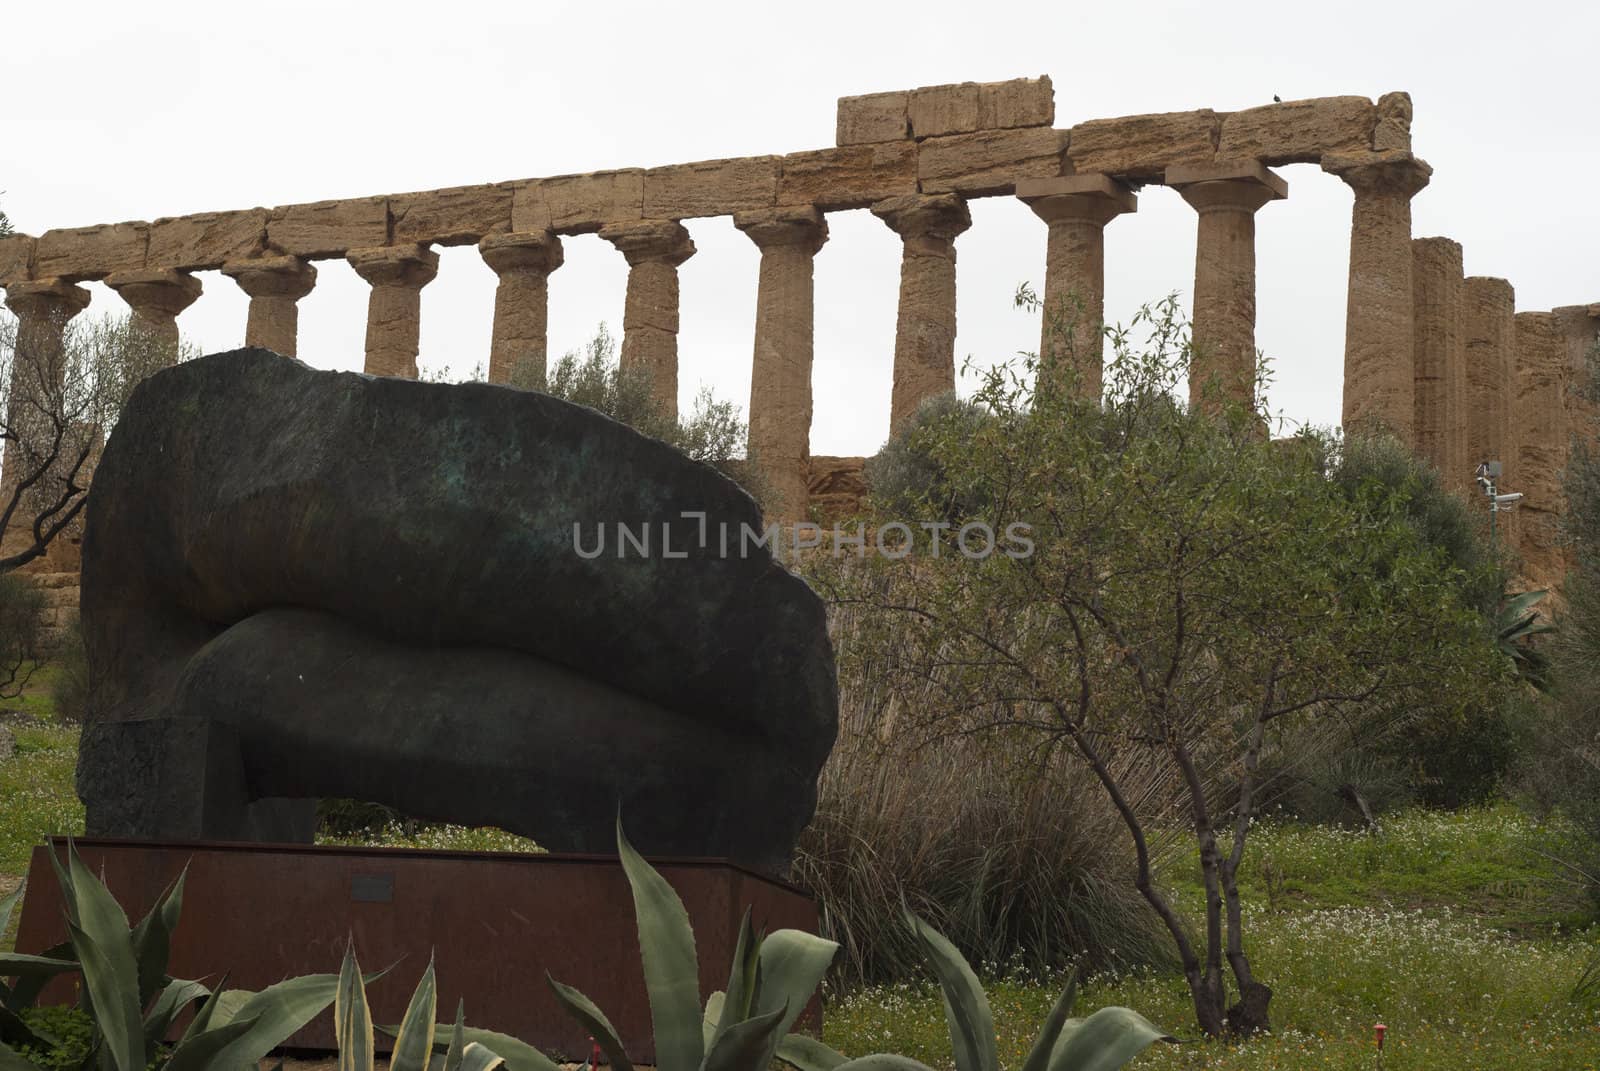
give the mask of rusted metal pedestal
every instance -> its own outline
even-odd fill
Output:
[[[397,1023],[431,953],[435,957],[440,1017],[447,1022],[464,999],[467,1024],[511,1034],[540,1049],[580,1061],[591,1053],[586,1032],[558,1006],[545,980],[545,972],[587,994],[608,1014],[634,1062],[656,1063],[632,901],[625,875],[616,857],[249,844],[185,843],[87,839],[75,842],[82,857],[105,881],[134,922],[141,918],[168,884],[188,866],[180,924],[172,942],[170,973],[215,982],[227,971],[229,988],[257,990],[289,976],[336,972],[350,936],[365,970],[399,965],[368,989],[375,1022]],[[724,987],[740,920],[749,905],[757,928],[817,930],[816,905],[803,891],[720,860],[651,858],[684,902],[695,932],[703,995]],[[18,936],[18,951],[37,953],[66,938],[58,884],[42,845],[34,850]],[[335,1046],[330,1012],[290,1039],[291,1049],[328,1050]],[[820,1028],[821,1006],[815,999],[801,1024]],[[50,846],[64,859],[65,840],[57,837]],[[65,982],[54,998],[74,999]]]

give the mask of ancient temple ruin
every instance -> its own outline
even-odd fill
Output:
[[[548,275],[562,266],[562,236],[599,232],[629,263],[621,360],[653,369],[663,403],[674,404],[677,383],[678,267],[696,251],[682,220],[727,215],[761,250],[748,440],[777,496],[779,518],[800,518],[812,501],[851,496],[861,459],[812,457],[813,258],[828,238],[827,213],[869,207],[904,243],[893,373],[891,426],[899,426],[923,399],[954,388],[956,238],[970,226],[969,199],[1018,196],[1041,218],[1047,251],[1046,306],[1074,295],[1092,322],[1102,314],[1104,232],[1118,216],[1135,210],[1140,186],[1171,185],[1196,209],[1198,235],[1192,315],[1199,382],[1214,375],[1240,395],[1252,390],[1255,362],[1255,213],[1289,192],[1274,166],[1310,162],[1344,181],[1353,193],[1343,407],[1346,426],[1373,417],[1409,438],[1463,494],[1472,493],[1472,464],[1489,457],[1504,463],[1503,484],[1527,494],[1513,531],[1533,579],[1552,583],[1563,570],[1554,526],[1562,507],[1558,476],[1572,434],[1592,434],[1594,413],[1572,394],[1600,322],[1600,303],[1518,313],[1505,279],[1463,277],[1461,247],[1447,238],[1412,238],[1410,200],[1428,184],[1432,168],[1411,150],[1411,99],[1404,93],[1290,101],[1234,112],[1199,110],[1084,121],[1057,128],[1050,79],[946,85],[840,99],[834,147],[792,153],[500,182],[475,186],[55,230],[0,239],[0,282],[25,334],[47,332],[86,306],[85,280],[102,280],[128,303],[139,323],[177,344],[176,318],[201,292],[193,272],[220,269],[251,297],[243,342],[295,355],[297,302],[315,286],[317,259],[345,258],[371,286],[365,370],[376,375],[416,376],[421,291],[439,270],[434,247],[475,244],[498,277],[488,378],[504,383],[516,361],[545,361]],[[1076,353],[1093,355],[1099,340],[1085,323]],[[1079,382],[1096,391],[1100,369],[1084,367]]]

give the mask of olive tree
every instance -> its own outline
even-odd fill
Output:
[[[1146,345],[1113,330],[1104,399],[1080,399],[1069,360],[1040,371],[1036,357],[989,369],[974,400],[991,416],[978,422],[954,406],[919,429],[935,480],[922,497],[927,517],[899,517],[930,532],[912,551],[817,565],[817,579],[836,601],[876,615],[889,639],[879,652],[912,696],[936,688],[940,701],[902,707],[933,740],[952,734],[997,733],[1033,740],[1042,758],[1067,752],[1110,799],[1128,838],[1131,882],[1165,927],[1182,965],[1200,1028],[1212,1036],[1266,1030],[1271,989],[1252,970],[1237,878],[1258,804],[1257,770],[1263,750],[1334,721],[1382,708],[1401,716],[1409,701],[1463,705],[1502,674],[1478,614],[1461,600],[1458,569],[1426,545],[1392,496],[1347,495],[1328,478],[1333,443],[1317,433],[1269,441],[1260,409],[1205,391],[1206,404],[1190,409],[1176,395],[1190,368],[1188,341],[1171,301],[1136,320],[1151,329]],[[1204,920],[1194,929],[1156,878],[1156,844],[1182,829],[1205,890]],[[1021,535],[984,554],[986,532]],[[951,503],[963,503],[968,515],[945,527]]]

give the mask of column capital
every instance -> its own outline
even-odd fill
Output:
[[[88,306],[91,299],[91,291],[60,278],[48,278],[39,280],[15,281],[6,286],[5,305],[20,318],[27,318],[59,316],[63,320],[69,319]]]
[[[299,257],[285,255],[228,261],[221,268],[222,273],[232,278],[249,297],[277,297],[298,300],[308,295],[314,287],[317,275],[315,267]]]
[[[419,289],[431,282],[437,274],[439,255],[420,244],[378,247],[347,250],[346,259],[360,276],[374,287],[392,287]]]
[[[105,277],[104,283],[117,292],[138,315],[156,319],[173,319],[196,301],[202,292],[202,283],[190,274],[169,269],[143,269],[113,273]]]
[[[736,213],[733,217],[735,226],[746,233],[762,250],[790,246],[800,247],[813,256],[828,239],[827,222],[822,212],[813,206],[799,206],[761,209]]]
[[[952,193],[930,195],[910,194],[879,201],[871,206],[871,211],[905,240],[932,239],[949,243],[970,227],[972,220],[965,199]]]
[[[1326,155],[1321,158],[1321,169],[1338,176],[1358,193],[1397,193],[1409,198],[1427,186],[1433,169],[1422,159],[1407,151],[1394,151]]]
[[[1254,212],[1270,201],[1286,198],[1288,190],[1287,182],[1258,161],[1251,160],[1213,165],[1179,165],[1167,168],[1163,183],[1175,189],[1198,211],[1231,210]]]
[[[511,272],[532,271],[548,274],[564,264],[564,250],[560,239],[551,229],[542,231],[494,234],[484,237],[478,244],[479,252],[488,266],[499,276]]]
[[[661,262],[673,266],[678,266],[695,254],[696,248],[687,230],[680,222],[671,220],[643,220],[633,222],[609,224],[601,228],[598,236],[614,245],[625,257],[630,267],[646,262]]]
[[[1127,185],[1103,173],[1087,173],[1074,175],[1018,180],[1014,194],[1047,223],[1079,220],[1103,226],[1116,216],[1137,211],[1137,197]]]

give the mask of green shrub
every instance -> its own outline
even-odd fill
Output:
[[[889,519],[942,519],[955,523],[981,513],[986,497],[981,488],[953,486],[948,469],[935,458],[935,445],[940,437],[952,434],[968,439],[978,428],[994,422],[994,415],[974,401],[961,399],[951,392],[926,399],[909,422],[866,461],[864,472],[873,511]]]
[[[15,573],[0,573],[0,699],[17,697],[29,679],[38,659],[42,612],[44,604],[43,593],[33,584]]]

